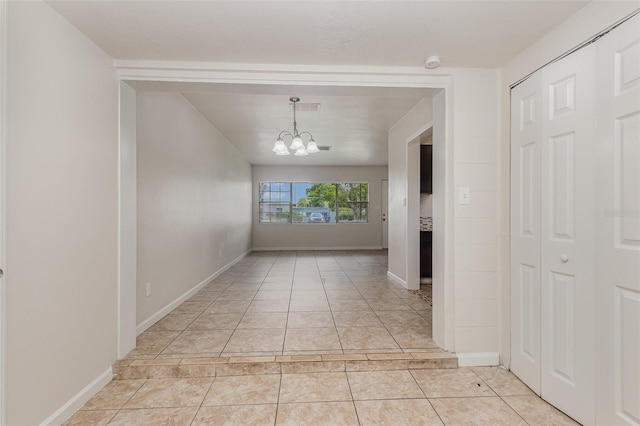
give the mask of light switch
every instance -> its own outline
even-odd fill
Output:
[[[471,204],[470,195],[470,188],[468,187],[459,187],[458,192],[459,200],[458,198],[458,203],[461,205],[466,205]]]

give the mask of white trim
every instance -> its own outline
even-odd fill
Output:
[[[176,299],[165,306],[145,320],[138,324],[136,330],[138,336],[181,304],[229,268],[237,263],[253,251],[250,249],[218,270]]]
[[[321,86],[327,85],[348,86],[361,86],[442,88],[451,73],[445,68],[427,72],[423,67],[335,66],[308,66],[277,64],[218,63],[214,62],[147,61],[124,60],[116,60],[114,63],[121,80],[210,83],[289,84],[299,85],[306,84]]]
[[[0,3],[0,125],[0,268],[6,269],[6,206],[5,200],[6,194],[6,165],[7,111],[7,74],[6,69],[8,40],[8,2],[3,0]],[[6,425],[6,409],[5,405],[6,399],[6,297],[6,271],[5,276],[0,279],[0,425]]]
[[[134,90],[124,82],[119,82],[118,121],[119,126],[118,143],[118,325],[117,356],[123,359],[136,345],[136,287],[137,277],[136,264],[137,260],[136,171],[136,95]]]
[[[454,253],[450,246],[454,243],[454,226],[455,212],[453,200],[454,145],[453,122],[453,102],[454,76],[458,70],[451,68],[440,68],[436,70],[426,70],[422,67],[332,66],[309,66],[278,64],[257,64],[198,62],[148,61],[116,60],[114,63],[121,80],[140,81],[157,81],[181,83],[209,83],[328,86],[365,87],[394,87],[444,89],[444,122],[445,126],[444,133],[446,160],[444,202],[445,206],[444,253],[443,290],[434,295],[434,339],[443,349],[454,351],[455,319],[454,310],[455,306]],[[435,309],[437,304],[442,304],[441,309]],[[286,248],[270,248],[273,250]],[[298,250],[302,248],[288,248]],[[335,249],[347,249],[343,247]]]
[[[419,289],[420,271],[420,181],[421,174],[420,163],[421,157],[419,135],[434,125],[432,120],[420,128],[418,132],[405,139],[405,155],[404,162],[406,173],[406,197],[405,220],[406,226],[405,249],[405,275],[408,289],[413,290]]]
[[[395,282],[401,285],[406,288],[407,288],[407,284],[405,280],[402,279],[390,271],[387,271],[387,276],[390,280]]]
[[[482,353],[457,353],[456,355],[458,359],[458,367],[483,366],[495,366],[499,365],[499,352],[484,352]]]
[[[433,128],[433,118],[432,120],[423,126],[416,132],[411,136],[407,138],[406,139],[405,143],[408,144],[412,142],[415,139],[419,138],[422,134],[431,128]],[[433,142],[430,144],[433,145]]]
[[[335,250],[382,250],[382,246],[323,246],[321,247],[309,246],[307,247],[254,247],[252,251],[312,251]]]
[[[113,376],[112,367],[110,367],[95,379],[69,400],[45,420],[40,425],[57,425],[62,424],[66,421],[105,386],[112,380]]]

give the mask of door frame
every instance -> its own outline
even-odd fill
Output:
[[[407,226],[406,249],[407,256],[406,273],[407,288],[415,290],[420,289],[420,176],[420,135],[433,126],[431,121],[423,126],[414,134],[407,138],[405,142],[407,146],[406,160],[407,170],[407,195],[406,222]]]
[[[381,179],[381,204],[382,236],[381,245],[382,249],[388,249],[388,179]],[[385,241],[385,234],[387,235],[386,242]]]
[[[0,268],[6,270],[6,204],[5,200],[6,194],[6,156],[7,118],[7,74],[6,69],[7,63],[8,1],[0,1],[0,123]],[[5,401],[6,365],[6,334],[5,330],[6,322],[6,274],[0,280],[0,425],[4,425],[6,417]]]
[[[114,64],[121,82],[147,81],[152,82],[169,82],[278,85],[364,87],[378,88],[390,87],[414,89],[443,89],[444,93],[437,105],[441,108],[443,148],[442,152],[444,159],[442,178],[443,185],[442,216],[448,219],[443,227],[441,239],[442,253],[441,269],[442,285],[433,291],[433,340],[445,350],[454,351],[455,311],[454,250],[450,249],[454,240],[453,172],[454,165],[453,134],[453,74],[437,71],[429,73],[420,68],[382,67],[308,66],[291,65],[286,66],[210,63],[199,63],[164,61],[143,61],[115,60]],[[405,258],[405,274],[410,262],[419,278],[419,254],[412,262]],[[122,327],[131,327],[127,319],[120,316]],[[410,233],[409,224],[405,222],[404,231],[405,239]],[[406,287],[407,282],[392,274],[388,274]],[[132,250],[121,245],[126,242],[121,241],[120,252]],[[408,176],[404,176],[405,184],[408,184]],[[419,235],[416,231],[416,237],[419,243]],[[423,123],[428,127],[431,123]]]
[[[136,347],[137,327],[137,180],[136,151],[136,94],[134,89],[124,82],[120,81],[119,86],[119,129],[118,152],[118,314],[117,355],[119,359],[123,358]]]

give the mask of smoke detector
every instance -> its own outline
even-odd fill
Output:
[[[440,65],[440,60],[439,56],[429,56],[426,60],[425,64],[425,68],[428,69],[434,69],[439,67]]]

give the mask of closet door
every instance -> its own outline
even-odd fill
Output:
[[[540,82],[540,71],[512,90],[511,97],[511,219],[511,280],[512,284],[511,301],[511,325],[512,329],[511,350],[511,369],[522,381],[540,395],[540,360],[540,206],[541,97]]]
[[[593,424],[594,420],[595,348],[594,329],[594,187],[595,49],[592,44],[542,69],[543,101],[542,105],[541,186],[541,385],[542,397],[583,424]]]
[[[596,304],[597,368],[597,391],[596,423],[609,425],[626,424],[640,424],[640,16],[636,16],[597,41],[597,97],[598,101],[596,191],[597,203],[596,242],[597,266]]]

